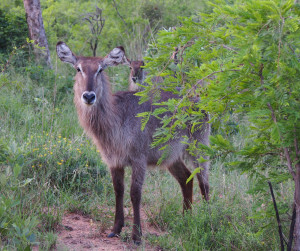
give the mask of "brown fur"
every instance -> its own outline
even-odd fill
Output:
[[[113,237],[121,232],[124,222],[123,200],[124,194],[124,166],[131,166],[132,170],[131,186],[130,193],[134,215],[132,237],[135,242],[139,242],[142,234],[140,220],[140,209],[142,189],[147,166],[156,165],[162,154],[159,148],[151,148],[150,145],[153,140],[153,134],[161,125],[160,120],[152,116],[143,131],[141,131],[141,119],[136,116],[142,112],[150,111],[156,108],[150,101],[140,104],[135,92],[119,92],[112,94],[109,81],[103,70],[107,67],[125,63],[126,59],[123,47],[116,48],[104,58],[80,57],[75,56],[65,43],[59,42],[57,46],[57,54],[62,61],[72,64],[78,71],[75,77],[74,92],[74,100],[80,124],[95,143],[100,152],[102,159],[110,168],[116,199],[115,220],[112,232],[108,237]],[[197,160],[186,151],[187,145],[182,143],[183,137],[188,137],[192,143],[195,139],[204,144],[209,145],[208,139],[210,128],[208,115],[203,112],[202,128],[193,133],[188,128],[178,130],[176,137],[168,142],[168,153],[161,165],[166,167],[180,184],[183,196],[183,209],[190,209],[192,201],[192,181],[186,184],[187,179],[191,173],[184,163],[189,159],[194,167],[198,167]],[[209,199],[208,168],[208,162],[201,164],[202,170],[197,176],[203,197],[207,200]],[[161,101],[179,97],[167,92],[161,92]],[[83,92],[95,97],[95,103],[88,103],[83,97]]]

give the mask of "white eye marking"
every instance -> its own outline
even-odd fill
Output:
[[[97,76],[103,69],[101,65],[100,64],[94,76],[95,79]]]
[[[77,69],[78,71],[78,68],[81,73],[84,79],[85,77],[86,79],[86,74],[84,73],[82,69],[81,64],[78,64]]]

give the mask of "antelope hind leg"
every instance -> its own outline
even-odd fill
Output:
[[[193,193],[193,180],[189,181],[190,182],[186,184],[187,179],[190,177],[191,173],[182,161],[178,160],[178,161],[171,165],[168,169],[172,175],[173,175],[180,185],[182,191],[183,199],[183,211],[187,210],[191,208]]]

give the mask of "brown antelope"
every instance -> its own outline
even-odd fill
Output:
[[[149,101],[139,105],[139,97],[129,91],[112,94],[110,84],[104,71],[107,67],[122,64],[127,61],[123,47],[114,48],[105,58],[76,56],[64,42],[57,42],[57,55],[64,62],[71,64],[77,70],[74,87],[74,101],[77,111],[80,124],[96,145],[104,162],[108,165],[111,173],[116,200],[114,225],[108,237],[115,237],[121,232],[124,222],[123,198],[124,194],[124,166],[131,166],[132,172],[130,193],[134,216],[133,223],[132,238],[135,243],[139,243],[142,235],[140,219],[140,209],[142,189],[147,166],[156,165],[163,153],[159,149],[150,147],[155,130],[161,126],[160,120],[154,116],[150,117],[145,129],[141,132],[141,118],[137,117],[137,114],[155,109],[157,108]],[[195,140],[207,145],[210,132],[210,127],[208,115],[203,112],[202,128],[192,134],[188,125],[185,129],[178,130],[176,137],[168,142],[169,150],[161,165],[167,168],[180,184],[183,196],[183,209],[190,209],[192,201],[192,192],[193,182],[185,183],[191,173],[184,163],[189,158],[194,167],[198,166],[197,160],[186,151],[187,145],[182,143],[184,137],[188,137],[191,143]],[[202,170],[197,176],[204,199],[209,200],[208,165],[208,161],[201,164]],[[177,97],[169,92],[161,92],[161,101]]]
[[[137,85],[137,83],[141,85],[144,84],[146,74],[143,68],[142,67],[144,66],[144,62],[142,61],[130,61],[130,66],[129,85],[129,90],[132,91],[137,91],[141,90],[141,86]]]
[[[124,64],[129,65],[130,68],[129,83],[129,91],[140,91],[142,90],[142,86],[139,85],[145,85],[145,80],[148,73],[148,72],[145,71],[143,67],[144,65],[144,61],[129,61],[128,59],[129,63],[129,64],[127,62]],[[158,76],[156,76],[151,79],[151,81],[154,83],[162,83],[163,81],[162,77]]]

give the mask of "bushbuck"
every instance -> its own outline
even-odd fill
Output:
[[[161,126],[160,120],[152,115],[145,128],[141,131],[141,119],[136,114],[156,109],[151,100],[139,105],[139,97],[131,91],[112,93],[110,83],[104,71],[107,67],[122,64],[127,60],[123,47],[114,48],[105,58],[95,57],[88,57],[76,56],[64,42],[57,42],[57,55],[64,62],[71,64],[77,70],[74,87],[74,101],[77,111],[80,124],[96,145],[103,160],[109,168],[111,173],[116,200],[114,225],[108,237],[115,237],[121,232],[124,222],[123,198],[124,194],[124,170],[125,166],[131,166],[132,172],[130,193],[134,217],[133,221],[132,238],[135,243],[140,243],[142,234],[140,216],[141,195],[147,166],[155,166],[162,155],[158,147],[154,148],[150,147],[155,130]],[[186,183],[191,173],[184,163],[189,159],[194,167],[198,166],[196,159],[187,152],[187,145],[182,142],[185,136],[191,141],[197,140],[203,144],[209,144],[208,139],[210,132],[209,115],[200,110],[203,114],[202,128],[192,133],[189,126],[178,131],[175,138],[168,141],[168,153],[163,160],[161,166],[166,167],[180,184],[183,196],[183,210],[191,208],[193,183]],[[201,164],[202,170],[197,176],[204,199],[209,200],[208,165],[208,161]],[[169,92],[161,92],[161,101],[177,97]]]

